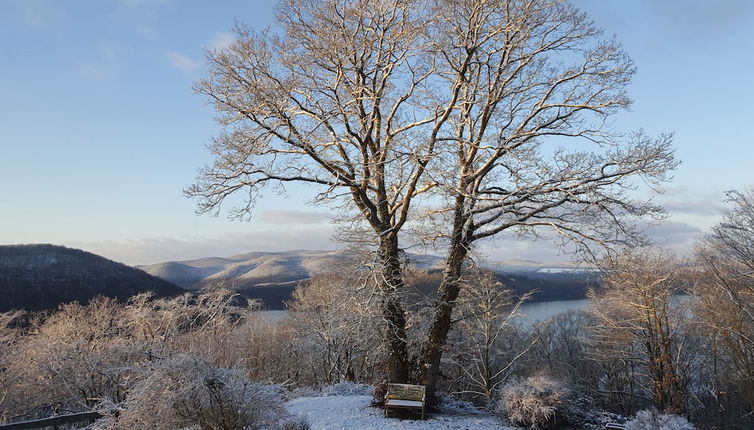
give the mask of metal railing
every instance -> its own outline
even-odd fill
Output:
[[[21,430],[40,429],[48,427],[55,427],[66,424],[83,423],[92,423],[103,416],[101,413],[95,412],[84,412],[82,413],[78,413],[65,415],[61,415],[42,419],[20,422],[4,424],[0,424],[0,430]]]

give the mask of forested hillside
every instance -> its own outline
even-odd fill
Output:
[[[53,245],[41,244],[37,245],[16,245],[0,246],[0,312],[14,309],[37,310],[54,308],[63,303],[75,301],[86,303],[98,295],[120,299],[124,299],[143,292],[151,292],[160,297],[174,296],[183,293],[182,289],[164,280],[152,276],[139,270],[84,251]]]

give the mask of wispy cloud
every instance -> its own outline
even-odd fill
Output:
[[[665,22],[667,28],[679,39],[690,42],[706,44],[714,44],[726,33],[730,32],[742,22],[754,16],[754,2],[737,0],[709,0],[685,2],[682,7],[676,2],[656,2],[652,3],[658,14]]]
[[[190,58],[186,56],[173,51],[166,51],[165,56],[169,63],[175,68],[183,72],[191,72],[197,67],[197,63]]]
[[[61,9],[51,0],[14,0],[13,4],[18,12],[22,21],[31,27],[40,28],[46,28],[61,20],[63,13]]]
[[[688,251],[693,247],[693,243],[703,235],[703,229],[685,222],[665,220],[659,223],[647,224],[642,228],[649,237],[660,245],[675,247],[684,248]]]
[[[681,186],[667,187],[666,193],[660,197],[658,201],[666,210],[671,215],[685,217],[693,216],[698,220],[703,219],[707,220],[704,224],[714,223],[725,211],[725,195],[723,190],[702,190]]]
[[[573,258],[573,254],[567,254],[555,244],[553,240],[542,239],[540,240],[524,240],[515,238],[513,235],[505,235],[492,240],[484,241],[477,246],[475,258],[481,261],[494,262],[513,260],[525,260],[537,262],[568,262]],[[438,253],[438,255],[444,255],[444,253]]]
[[[234,233],[212,238],[146,238],[142,239],[81,242],[68,242],[63,245],[82,249],[127,264],[149,264],[167,261],[178,261],[213,256],[224,257],[256,251],[282,251],[298,249],[321,250],[335,250],[338,246],[332,239],[334,232],[332,228],[323,226],[319,228],[273,230],[251,233]]]
[[[209,42],[208,47],[211,50],[221,50],[228,47],[236,40],[234,36],[230,33],[225,32],[221,32],[214,35]]]
[[[82,75],[93,80],[104,80],[113,78],[117,72],[117,65],[119,58],[118,54],[115,48],[108,44],[101,44],[99,48],[99,57],[96,61],[79,64],[78,69]]]
[[[276,224],[316,224],[323,223],[329,220],[329,216],[323,213],[288,210],[290,211],[281,210],[261,211],[261,217],[263,221]]]
[[[118,13],[118,18],[132,27],[136,32],[148,37],[157,37],[159,32],[159,27],[156,23],[157,14],[157,10],[169,2],[166,0],[118,0],[120,7]]]
[[[153,4],[161,4],[166,3],[166,0],[120,0],[120,2],[123,6],[128,7],[136,7]]]
[[[539,240],[517,237],[513,234],[504,234],[493,239],[480,242],[478,248],[481,258],[492,261],[519,259],[541,262],[568,261],[573,258],[573,248],[563,248],[558,245],[559,237],[550,231],[541,231]],[[704,234],[704,229],[690,223],[668,219],[659,222],[647,223],[641,223],[638,227],[653,242],[659,246],[669,248],[681,255],[688,255],[693,251],[695,244]]]
[[[720,216],[725,211],[725,207],[718,200],[708,199],[695,199],[697,200],[673,201],[664,202],[663,205],[668,212],[671,213],[696,215],[713,216]]]

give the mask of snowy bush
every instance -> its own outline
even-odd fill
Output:
[[[695,430],[696,428],[683,417],[670,414],[661,414],[653,410],[644,410],[637,413],[634,419],[626,423],[626,430]]]
[[[568,422],[571,417],[573,406],[575,399],[574,393],[561,382],[546,376],[535,376],[524,379],[512,381],[503,387],[500,401],[497,410],[512,424],[539,430],[556,428],[560,425]]]
[[[335,384],[323,386],[320,393],[324,396],[352,396],[357,395],[364,396],[368,396],[372,394],[373,387],[365,384],[359,384],[348,382],[340,382]]]
[[[443,414],[460,415],[467,415],[467,416],[487,413],[476,407],[473,402],[461,399],[451,394],[440,392],[435,392],[435,397],[438,409],[442,411]]]
[[[383,408],[384,407],[385,397],[387,394],[388,384],[386,380],[382,380],[373,387],[372,394],[372,399],[371,406]]]
[[[123,409],[117,418],[112,418],[99,425],[103,429],[128,428],[171,429],[180,428],[195,428],[219,430],[231,430],[269,428],[284,428],[287,416],[281,404],[282,395],[276,387],[254,383],[247,378],[242,370],[216,367],[198,357],[187,355],[180,355],[155,362],[144,368],[138,380],[130,390]]]
[[[281,425],[281,430],[310,430],[310,426],[307,420],[303,417],[291,417]]]

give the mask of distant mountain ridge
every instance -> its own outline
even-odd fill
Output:
[[[254,252],[228,257],[212,257],[183,261],[172,261],[136,267],[154,276],[162,278],[187,289],[196,291],[216,283],[223,283],[246,297],[260,299],[271,309],[282,309],[298,283],[308,279],[315,273],[327,270],[345,261],[347,257],[343,251],[323,251],[295,250],[279,252]],[[499,279],[509,288],[519,295],[535,289],[539,292],[534,296],[534,301],[584,299],[587,288],[594,282],[594,277],[589,270],[581,270],[568,263],[541,263],[530,261],[514,260],[486,264],[485,267],[496,272]],[[409,254],[408,259],[411,265],[426,273],[426,280],[416,287],[423,294],[432,294],[439,284],[444,262],[442,257],[429,255]]]
[[[268,284],[275,284],[300,281],[309,278],[312,274],[344,261],[346,256],[338,251],[286,251],[282,252],[253,252],[225,258],[213,257],[184,261],[173,261],[136,267],[154,276],[162,278],[182,287],[192,290],[198,290],[205,286],[218,282],[230,282],[236,287],[249,287]]]
[[[29,245],[0,245],[0,312],[12,309],[38,310],[54,308],[63,303],[74,301],[85,303],[99,295],[121,299],[125,299],[139,293],[150,291],[159,296],[171,296],[185,293],[183,289],[169,282],[134,268],[85,251],[48,244],[33,244]]]

